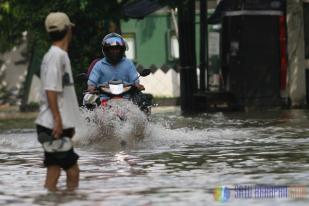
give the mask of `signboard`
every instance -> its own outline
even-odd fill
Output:
[[[209,32],[208,41],[209,39],[209,56],[218,55],[220,54],[220,34],[217,32]]]

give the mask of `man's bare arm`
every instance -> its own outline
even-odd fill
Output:
[[[54,122],[54,126],[52,134],[55,138],[59,138],[61,136],[62,132],[63,129],[61,116],[59,110],[57,98],[57,92],[48,90],[46,90],[47,97],[49,106],[51,110],[53,116]]]

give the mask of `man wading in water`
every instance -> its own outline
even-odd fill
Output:
[[[48,15],[45,21],[45,27],[52,43],[50,48],[44,57],[41,66],[41,76],[42,90],[40,110],[39,114],[35,122],[37,126],[38,140],[42,144],[44,151],[44,166],[47,167],[47,174],[45,183],[45,187],[52,191],[57,190],[57,183],[61,172],[61,168],[65,170],[67,177],[67,187],[70,191],[78,186],[79,178],[79,168],[77,162],[79,157],[74,151],[71,139],[75,132],[75,125],[73,124],[78,117],[78,105],[74,88],[70,60],[67,52],[72,36],[72,27],[74,26],[67,15],[61,12],[55,12]]]

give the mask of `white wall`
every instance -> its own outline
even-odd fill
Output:
[[[20,46],[16,46],[10,51],[3,54],[1,54],[0,58],[3,62],[3,63],[0,67],[0,76],[3,77],[2,81],[0,82],[1,86],[0,87],[3,87],[7,89],[10,93],[10,98],[9,102],[19,105],[21,103],[21,99],[17,99],[16,97],[20,92],[20,91],[24,85],[24,83],[27,73],[28,62],[22,54],[24,52],[26,52],[26,46],[27,48],[26,39],[26,34],[24,34],[24,37],[23,42]]]
[[[37,75],[33,75],[32,78],[29,94],[27,101],[28,104],[34,102],[38,102],[36,103],[40,102],[41,92],[41,82],[40,78]]]
[[[14,47],[11,51],[1,55],[1,58],[4,62],[0,69],[5,75],[4,82],[1,82],[5,84],[6,84],[8,89],[16,88],[20,88],[22,83],[25,79],[27,72],[28,62],[19,64],[15,64],[17,63],[24,60],[24,57],[22,57],[21,52],[25,50],[26,48],[26,43],[24,43],[18,47]]]
[[[153,96],[158,97],[179,97],[180,95],[180,75],[173,69],[169,69],[166,74],[160,69],[158,69],[158,70],[146,77],[141,77],[139,82],[145,86],[145,92],[147,93],[151,93]]]

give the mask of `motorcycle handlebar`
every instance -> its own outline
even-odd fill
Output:
[[[96,87],[97,89],[102,87],[107,88],[109,88],[109,84],[108,83],[104,84],[106,83],[102,84],[101,84]],[[126,83],[122,85],[125,87],[130,87],[128,86],[135,87],[136,87],[134,83]]]

